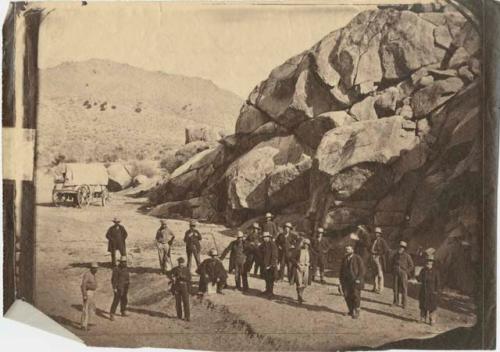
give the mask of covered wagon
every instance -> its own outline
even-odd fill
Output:
[[[67,163],[61,165],[56,171],[56,176],[54,180],[54,187],[52,193],[53,204],[56,206],[69,202],[80,207],[89,206],[93,201],[98,201],[104,207],[109,197],[107,186],[109,180],[107,171],[103,164],[95,163],[90,164],[80,163]]]

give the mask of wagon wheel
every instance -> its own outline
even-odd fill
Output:
[[[60,195],[59,192],[55,191],[53,191],[52,196],[52,200],[54,207],[59,207],[60,204],[58,203],[60,199]]]
[[[79,207],[86,207],[90,204],[91,200],[91,192],[89,186],[85,185],[83,185],[78,188],[77,195],[77,203]]]
[[[103,207],[107,204],[106,203],[108,200],[109,195],[107,189],[105,187],[102,189],[101,196],[101,204]]]

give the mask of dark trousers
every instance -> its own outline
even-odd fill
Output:
[[[280,266],[279,268],[278,279],[283,281],[285,269],[286,267],[288,281],[290,282],[291,280],[291,263],[290,263],[288,255],[285,253],[281,253],[280,256]]]
[[[321,280],[325,279],[324,278],[324,272],[326,259],[322,256],[321,256],[314,258],[312,265],[312,280],[314,280],[317,270],[319,267],[320,279]]]
[[[235,280],[236,288],[239,289],[241,288],[241,284],[243,284],[243,289],[248,289],[248,279],[247,272],[245,267],[245,263],[240,263],[242,264],[236,264],[234,269],[235,271]]]
[[[112,267],[115,267],[116,265],[116,251],[118,251],[120,252],[120,256],[125,256],[126,254],[126,252],[124,251],[118,250],[120,249],[116,249],[111,251],[111,261]]]
[[[190,270],[191,266],[192,258],[194,256],[196,263],[196,265],[197,269],[200,264],[200,254],[198,250],[196,249],[186,248],[187,260],[187,266]]]
[[[128,285],[122,288],[118,288],[116,292],[114,292],[114,296],[110,311],[111,314],[115,314],[118,304],[119,302],[120,304],[120,310],[123,314],[126,310],[128,299],[127,294],[128,296]]]
[[[175,290],[176,310],[178,319],[183,319],[183,313],[184,311],[184,316],[186,320],[190,320],[190,308],[189,293],[189,289],[187,283],[183,282],[177,284]]]
[[[342,286],[342,288],[344,296],[348,309],[349,313],[353,313],[355,309],[359,309],[361,300],[361,290],[360,286],[354,283],[353,284],[349,284]]]
[[[392,301],[396,304],[400,304],[399,296],[401,293],[402,297],[402,302],[401,302],[404,308],[406,306],[407,298],[408,276],[408,275],[405,271],[401,270],[396,270],[393,275],[393,283],[394,301]]]
[[[274,284],[275,277],[274,272],[275,267],[270,267],[269,269],[262,267],[261,270],[263,270],[263,274],[265,281],[266,285],[266,289],[265,292],[271,294],[273,294]]]
[[[247,254],[245,265],[245,271],[247,274],[252,271],[252,266],[254,266],[254,275],[258,275],[259,271],[259,266],[260,268],[258,257],[256,254],[250,253],[251,254]]]

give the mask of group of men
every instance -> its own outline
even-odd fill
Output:
[[[184,239],[187,261],[183,257],[177,258],[178,266],[172,264],[171,249],[176,237],[163,219],[155,237],[161,273],[170,277],[171,292],[175,295],[177,315],[180,319],[190,320],[190,305],[191,269],[193,256],[196,263],[196,272],[199,276],[198,292],[202,294],[211,292],[223,294],[223,290],[227,285],[227,272],[222,262],[229,253],[229,272],[234,272],[236,290],[249,291],[248,275],[254,268],[254,275],[259,274],[265,281],[265,290],[261,293],[267,297],[273,297],[274,283],[286,278],[291,285],[295,284],[299,305],[304,302],[304,291],[312,282],[319,270],[319,283],[325,283],[324,274],[329,252],[332,248],[328,240],[324,238],[324,228],[318,228],[315,234],[301,236],[292,232],[294,226],[290,223],[286,223],[280,232],[271,214],[267,213],[262,224],[254,223],[246,236],[243,232],[238,231],[235,239],[223,251],[220,256],[216,249],[210,249],[208,259],[200,260],[202,235],[197,229],[195,220],[190,222],[189,229],[185,232]],[[393,305],[401,305],[406,309],[407,301],[408,278],[413,274],[414,266],[412,258],[406,251],[408,243],[400,241],[398,251],[392,251],[384,239],[380,228],[375,228],[375,238],[372,242],[370,232],[363,226],[359,226],[357,234],[350,235],[355,244],[346,246],[339,273],[339,292],[343,295],[347,305],[348,313],[353,319],[358,319],[360,312],[361,292],[364,286],[368,265],[373,268],[374,276],[373,292],[380,293],[384,290],[384,273],[387,269],[392,272],[394,297]],[[113,270],[111,279],[114,296],[110,311],[110,320],[114,320],[116,310],[119,303],[122,316],[127,316],[127,298],[129,282],[125,241],[128,233],[116,217],[106,234]],[[440,284],[439,273],[433,266],[434,258],[429,256],[425,267],[416,278],[422,282],[419,299],[422,319],[433,323],[432,313],[436,310]],[[87,329],[93,304],[93,293],[97,288],[95,277],[97,270],[97,264],[92,262],[90,270],[84,274],[81,287],[84,302],[81,323],[83,329]],[[116,252],[120,253],[119,265],[116,265]]]

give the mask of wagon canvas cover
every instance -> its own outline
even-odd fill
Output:
[[[82,163],[70,163],[63,166],[63,172],[65,172],[65,185],[80,185],[84,184],[91,185],[108,185],[108,174],[106,169],[103,164],[97,163],[88,164]]]

